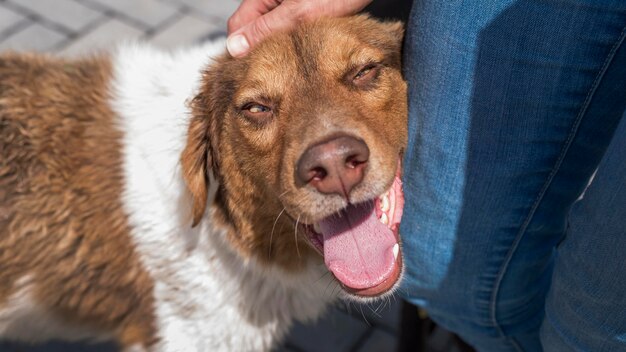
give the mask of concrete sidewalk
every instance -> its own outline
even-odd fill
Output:
[[[150,42],[162,48],[173,48],[192,44],[208,39],[226,35],[226,19],[238,7],[238,1],[232,0],[0,0],[0,51],[13,50],[25,50],[57,53],[63,55],[79,55],[101,49],[109,49],[118,42],[126,40],[141,40]],[[327,315],[316,324],[308,326],[297,324],[283,345],[277,351],[330,352],[337,351],[380,352],[395,351],[399,321],[399,304],[393,300],[388,303],[378,306],[340,305],[331,309]],[[55,343],[31,347],[0,342],[0,352],[110,352],[116,349],[109,345],[88,345]]]

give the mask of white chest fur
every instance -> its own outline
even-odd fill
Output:
[[[162,351],[256,351],[268,349],[274,338],[283,334],[293,319],[314,319],[332,299],[328,286],[331,279],[323,266],[311,265],[307,272],[296,276],[259,267],[252,261],[244,261],[227,245],[224,234],[212,228],[211,214],[207,214],[199,226],[191,230],[190,199],[182,179],[179,159],[185,143],[189,117],[186,102],[192,98],[200,82],[200,71],[216,55],[224,51],[224,43],[220,42],[175,53],[165,53],[143,46],[127,46],[120,49],[114,59],[115,87],[113,106],[120,119],[120,126],[124,133],[124,167],[126,187],[123,201],[131,223],[133,240],[143,263],[155,282],[156,316],[160,342],[156,349]]]

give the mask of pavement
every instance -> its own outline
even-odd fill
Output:
[[[0,51],[13,50],[46,52],[69,56],[74,56],[111,48],[120,41],[137,40],[150,42],[159,47],[169,49],[185,46],[225,35],[227,19],[240,3],[234,0],[0,0]],[[334,307],[317,323],[308,325],[296,324],[285,341],[276,351],[323,352],[379,352],[395,351],[400,321],[400,302],[393,299],[383,304],[371,306],[341,303]],[[109,344],[90,345],[80,344],[51,343],[37,346],[28,346],[0,341],[0,352],[111,352],[117,349]]]
[[[163,48],[172,48],[190,45],[208,38],[225,35],[227,17],[238,7],[238,1],[232,0],[36,0],[0,0],[0,50],[29,50],[58,53],[65,55],[77,55],[91,52],[95,50],[111,48],[117,42],[131,40],[144,40]]]

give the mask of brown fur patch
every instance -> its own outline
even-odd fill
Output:
[[[395,174],[397,163],[406,145],[406,85],[400,73],[400,50],[403,27],[398,23],[381,23],[363,16],[349,18],[320,20],[300,26],[292,32],[274,35],[241,60],[223,56],[205,72],[201,92],[192,103],[193,115],[187,148],[183,154],[182,161],[188,186],[195,197],[194,225],[203,212],[206,199],[206,175],[213,168],[221,182],[215,205],[218,218],[225,224],[233,224],[229,239],[245,256],[253,256],[265,263],[275,264],[288,271],[297,271],[310,259],[319,258],[300,236],[295,225],[299,223],[311,223],[346,206],[344,200],[335,195],[323,195],[295,181],[295,166],[300,155],[311,145],[337,132],[355,135],[364,140],[372,151],[370,167],[366,171],[364,182],[353,190],[354,199],[364,201],[380,195],[390,186]],[[242,112],[246,104],[251,102],[269,106],[273,111],[272,119],[254,120]],[[376,64],[376,75],[366,87],[353,85],[352,76],[366,64]]]
[[[147,346],[155,342],[155,331],[153,311],[152,280],[142,267],[130,241],[127,217],[123,212],[120,197],[123,190],[122,159],[120,141],[121,133],[114,128],[114,114],[108,106],[108,84],[111,78],[111,69],[108,58],[102,57],[78,61],[67,61],[31,55],[7,55],[0,57],[0,264],[0,308],[12,293],[15,281],[27,276],[31,276],[36,301],[69,322],[111,333],[125,346],[136,344]]]

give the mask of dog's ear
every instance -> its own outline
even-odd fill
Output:
[[[404,34],[404,24],[400,21],[388,21],[382,22],[372,18],[369,15],[363,14],[352,17],[351,28],[363,41],[369,44],[385,51],[390,59],[392,65],[400,67],[401,61],[401,53]]]
[[[192,227],[195,227],[200,221],[204,213],[206,206],[209,182],[208,166],[212,164],[212,158],[210,150],[209,131],[209,118],[195,115],[191,119],[188,130],[187,143],[181,157],[181,162],[184,179],[193,199],[192,218],[193,216]]]
[[[392,59],[394,65],[397,65],[398,69],[401,65],[401,56],[402,46],[404,35],[404,26],[403,22],[399,21],[393,21],[389,22],[381,22],[382,29],[382,33],[385,37],[385,41],[384,45],[386,49],[390,52]]]
[[[181,155],[181,162],[184,179],[193,199],[192,218],[193,216],[192,227],[198,225],[201,220],[206,208],[210,175],[210,171],[215,179],[219,180],[218,152],[216,147],[219,143],[218,118],[221,108],[217,97],[220,92],[215,68],[210,68],[203,73],[202,85],[199,92],[190,103],[191,117],[188,129],[186,146]]]
[[[400,50],[402,45],[402,41],[404,36],[404,26],[403,22],[399,21],[390,21],[386,22],[382,22],[381,24],[383,28],[384,33],[388,35],[396,50]]]

